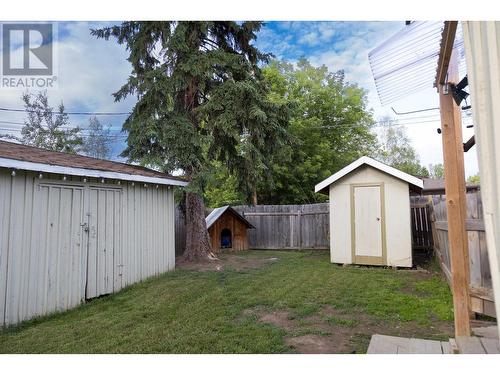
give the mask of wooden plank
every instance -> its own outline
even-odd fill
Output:
[[[486,352],[480,341],[478,337],[470,336],[456,336],[456,341],[461,354],[486,354]]]
[[[439,341],[411,338],[409,341],[409,354],[443,354],[441,343]]]
[[[465,222],[467,231],[480,231],[484,232],[485,230],[484,220],[482,219],[466,219]],[[439,220],[440,221],[435,221],[436,229],[441,230],[448,231],[448,223],[447,221]]]
[[[450,61],[454,43],[458,21],[446,21],[443,31],[440,51],[438,61],[438,67],[437,71],[436,80],[434,86],[439,89],[439,86],[445,83],[446,76],[448,72],[449,66]]]
[[[499,335],[498,334],[498,328],[495,324],[491,326],[483,327],[479,327],[473,328],[473,331],[474,335],[486,338],[490,338],[498,340]]]
[[[452,348],[449,342],[441,342],[441,349],[443,354],[453,354]]]
[[[459,352],[459,348],[457,343],[455,339],[454,338],[450,338],[449,341],[451,352],[454,354],[458,354]]]
[[[398,352],[401,354],[408,351],[409,344],[410,340],[407,338],[398,337],[390,336],[375,334],[374,336],[373,334],[366,354],[398,354]]]
[[[480,338],[480,341],[487,355],[488,354],[500,354],[500,344],[498,340],[499,339],[484,338]]]
[[[455,329],[455,336],[470,336],[470,303],[468,290],[469,280],[469,262],[467,236],[465,224],[466,214],[465,202],[466,198],[464,165],[462,140],[461,117],[461,111],[454,101],[448,86],[440,85],[439,91],[443,151],[446,197],[448,217],[448,237],[449,241],[452,279],[452,289],[454,305]],[[458,83],[458,67],[456,57],[456,53],[452,53],[448,71],[448,83]],[[446,23],[451,30],[446,36],[454,35],[453,24]],[[442,63],[446,64],[446,56],[441,56]],[[442,83],[441,77],[438,77],[438,82]],[[448,39],[443,42],[449,43]],[[445,49],[444,53],[448,53]]]
[[[470,295],[480,299],[489,301],[493,302],[494,301],[493,290],[490,288],[486,288],[474,286],[470,286]]]

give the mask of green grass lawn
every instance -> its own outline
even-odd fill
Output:
[[[345,346],[332,348],[332,352],[365,352],[372,333],[391,334],[427,338],[446,339],[452,331],[452,298],[445,280],[439,273],[369,267],[346,267],[330,264],[327,252],[249,251],[237,254],[236,259],[279,258],[258,268],[234,269],[229,264],[221,271],[177,270],[132,286],[116,294],[94,300],[73,310],[28,322],[19,326],[0,331],[0,352],[5,353],[274,353],[301,352],[300,347],[289,344],[304,335],[328,339],[330,343],[343,342]],[[276,314],[282,312],[289,321],[275,323],[266,321],[262,314]],[[236,256],[227,254],[221,257],[227,259]]]

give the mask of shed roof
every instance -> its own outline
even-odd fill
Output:
[[[424,177],[422,178],[423,182],[423,188],[420,195],[432,195],[445,194],[445,179],[436,179]],[[480,189],[480,185],[467,182],[466,185],[466,192],[473,191]]]
[[[315,192],[319,192],[343,177],[364,165],[367,165],[408,183],[422,190],[423,184],[422,180],[399,170],[382,163],[367,156],[363,156],[334,174],[315,186]]]
[[[236,211],[231,206],[227,205],[228,206],[225,206],[213,209],[210,213],[206,218],[206,221],[207,229],[211,227],[217,220],[219,218],[227,211],[230,212],[241,221],[249,228],[254,228],[254,226],[243,216]]]
[[[66,153],[51,151],[39,148],[6,141],[0,141],[0,167],[27,170],[38,172],[54,173],[90,177],[117,179],[160,184],[185,186],[188,183],[183,179],[179,177],[175,177],[164,173],[140,166]]]

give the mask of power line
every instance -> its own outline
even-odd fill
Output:
[[[416,113],[430,111],[437,110],[441,109],[438,107],[428,108],[417,110],[405,112],[398,112],[393,108],[395,107],[391,107],[392,111],[397,115],[406,115]]]
[[[68,115],[81,115],[102,116],[114,116],[129,115],[132,113],[130,112],[77,112],[79,111],[73,112],[72,111],[66,112],[67,111],[63,112]],[[0,107],[0,111],[9,112],[19,112],[24,113],[35,112],[34,110],[20,109],[19,109]],[[51,111],[48,113],[55,114],[60,114],[60,112],[56,111]]]

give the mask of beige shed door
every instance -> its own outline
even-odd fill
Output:
[[[121,189],[90,187],[89,194],[88,231],[88,253],[87,276],[86,298],[91,298],[106,294],[111,294],[114,290],[114,284],[119,282],[119,278],[121,275],[120,249],[121,233]]]
[[[354,186],[354,255],[356,263],[371,264],[383,264],[383,259],[382,230],[381,197],[380,186]]]

